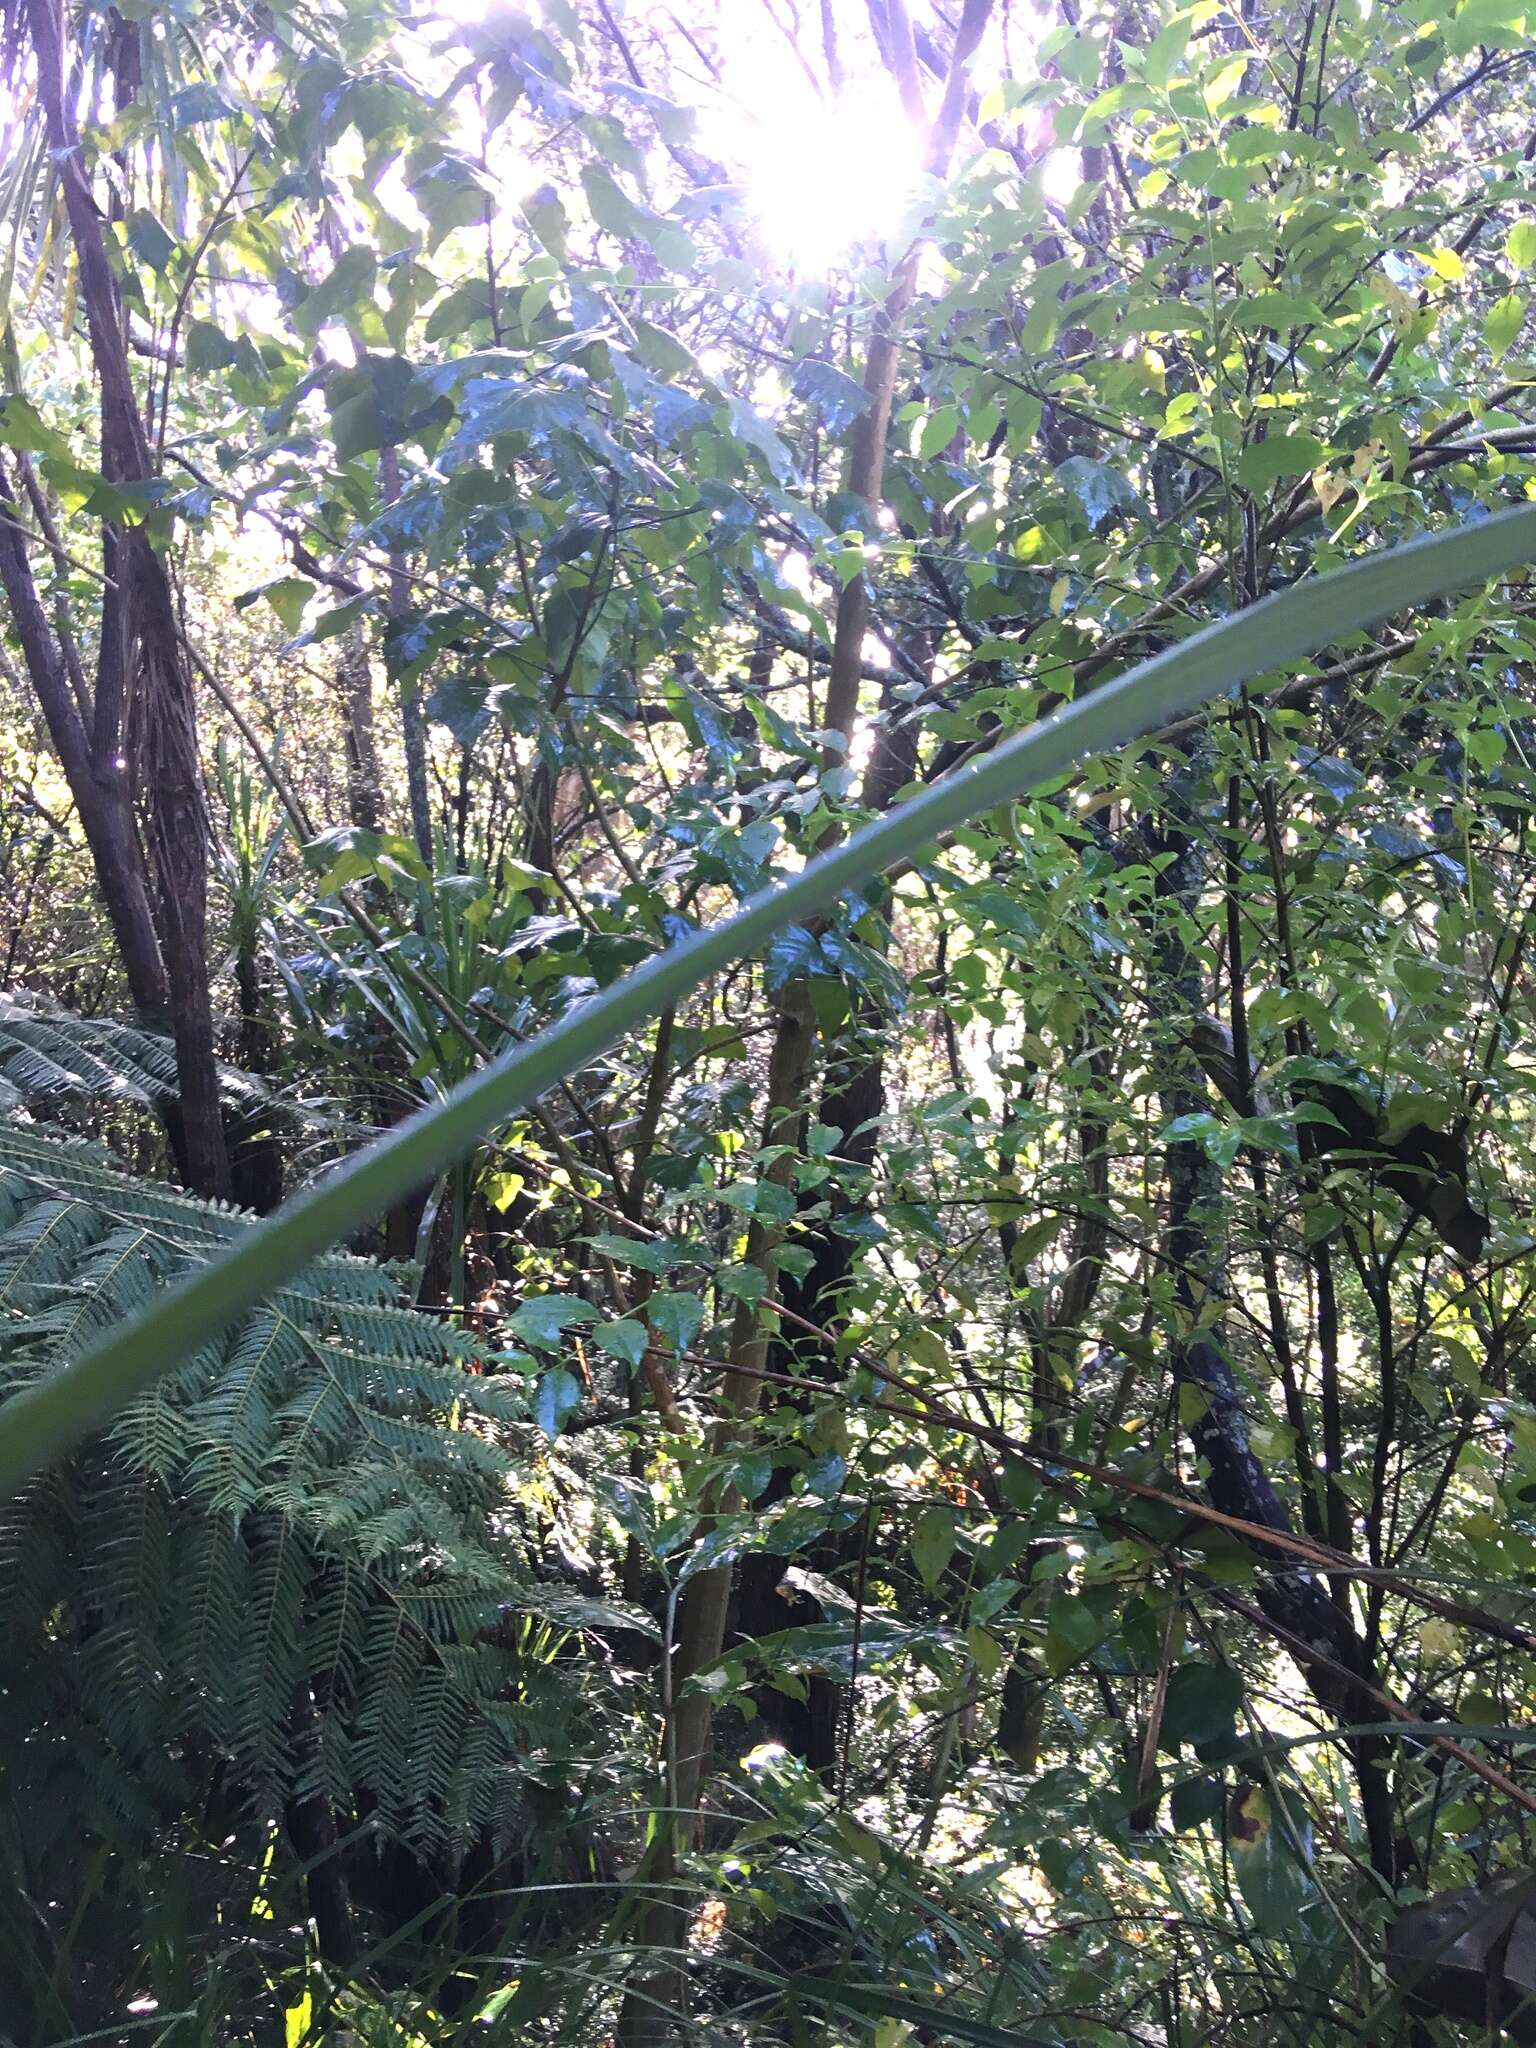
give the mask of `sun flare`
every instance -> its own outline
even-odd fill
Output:
[[[921,141],[898,107],[861,96],[823,104],[805,90],[791,97],[765,95],[755,101],[752,121],[734,139],[750,216],[769,256],[803,276],[821,275],[870,247],[896,237],[910,213],[923,176]]]

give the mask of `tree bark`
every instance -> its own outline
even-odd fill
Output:
[[[434,850],[427,763],[426,736],[416,681],[402,679],[400,686],[401,729],[412,832],[420,857],[430,871],[433,864]],[[389,555],[387,578],[387,609],[391,620],[401,618],[410,607],[410,585],[404,556],[394,550]],[[379,460],[382,494],[387,504],[394,504],[402,489],[398,457],[393,447],[383,448]]]
[[[137,684],[142,725],[143,789],[178,1072],[183,1171],[192,1189],[205,1195],[227,1195],[229,1172],[220,1105],[206,952],[208,827],[197,748],[196,702],[166,568],[143,523],[111,522],[110,554],[126,614],[126,637],[137,656]],[[117,289],[66,83],[63,16],[52,0],[27,0],[41,102],[76,254],[94,366],[100,386],[103,475],[114,485],[148,482],[153,472],[148,436],[135,394]],[[118,650],[103,647],[110,664]]]
[[[76,806],[134,1005],[146,1017],[163,1018],[168,1006],[168,987],[137,836],[118,772],[98,775],[91,745],[69,682],[63,653],[43,610],[25,547],[18,503],[4,468],[0,466],[0,578],[31,682]]]
[[[349,816],[354,825],[373,832],[381,828],[384,815],[382,780],[373,703],[371,666],[366,638],[360,625],[352,627],[343,638],[336,672],[346,714],[345,734]]]

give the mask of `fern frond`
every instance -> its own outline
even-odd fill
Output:
[[[504,1639],[505,1615],[526,1610],[564,1626],[601,1625],[595,1611],[562,1606],[553,1588],[527,1586],[513,1515],[520,1445],[536,1443],[523,1380],[484,1375],[465,1336],[400,1302],[398,1272],[343,1254],[326,1255],[125,1411],[73,1464],[0,1507],[0,1617],[26,1680],[0,1688],[0,1757],[28,1757],[24,1809],[51,1798],[130,1835],[187,1792],[189,1767],[239,1786],[243,1812],[278,1817],[293,1791],[316,1791],[417,1851],[455,1851],[479,1827],[501,1826],[529,1751],[558,1743],[572,1708],[566,1673],[543,1661],[547,1645]],[[99,1146],[0,1119],[0,1394],[70,1359],[100,1330],[250,1226],[237,1211],[127,1176]],[[50,1052],[12,1023],[11,1066],[40,1084]],[[107,1064],[101,1041],[81,1035],[70,1042]]]

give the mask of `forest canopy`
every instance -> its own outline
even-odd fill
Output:
[[[4,0],[0,57],[0,2043],[446,2043],[1039,2048],[1536,2040],[1536,1106],[1536,581],[1536,20],[1525,0],[524,0]]]

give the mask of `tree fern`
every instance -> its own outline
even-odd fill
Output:
[[[393,1838],[421,1856],[445,1856],[516,1809],[522,1756],[557,1739],[570,1708],[551,1650],[570,1629],[611,1624],[615,1611],[527,1579],[515,1508],[520,1453],[539,1454],[520,1379],[485,1374],[469,1342],[446,1325],[398,1304],[396,1274],[358,1258],[324,1256],[120,1413],[104,1436],[0,1506],[0,1609],[12,1677],[0,1694],[0,1758],[21,1823],[10,1837],[13,1883],[69,1916],[71,1843],[142,1838],[174,1813],[228,1807],[234,1826],[271,1825],[294,1797],[328,1799],[343,1834]],[[0,1118],[0,1395],[60,1369],[111,1326],[252,1226],[239,1214],[127,1176],[98,1147]],[[504,1618],[523,1607],[533,1619],[513,1644]],[[295,1740],[296,1703],[302,1703],[307,1738]]]
[[[169,1034],[113,1017],[83,1018],[33,995],[0,994],[0,1107],[26,1108],[52,1117],[70,1109],[115,1104],[155,1111],[176,1101],[177,1079],[174,1047]],[[227,1106],[239,1114],[252,1115],[281,1106],[261,1081],[233,1067],[223,1067],[219,1078]]]

